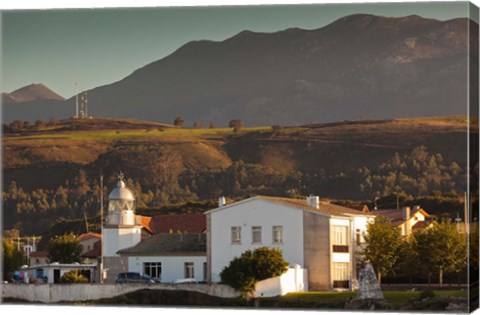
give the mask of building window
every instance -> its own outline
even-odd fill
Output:
[[[192,262],[186,262],[185,265],[185,278],[194,278],[194,263]]]
[[[283,226],[273,226],[272,231],[273,235],[272,238],[274,244],[282,244],[283,242]]]
[[[143,264],[144,268],[144,274],[145,274],[153,278],[160,279],[161,279],[162,267],[161,262],[146,262]]]
[[[260,243],[262,242],[261,235],[261,226],[253,226],[252,229],[252,243]]]
[[[361,243],[361,231],[360,229],[356,229],[355,236],[356,241],[356,245],[358,245],[358,247]]]
[[[339,262],[335,262],[333,263],[332,264],[332,272],[333,288],[337,288],[348,289],[349,287],[349,263]]]
[[[339,252],[343,253],[349,251],[348,247],[348,243],[347,239],[348,235],[348,227],[346,226],[332,226],[332,238],[333,236],[332,242],[333,252]]]
[[[235,227],[231,227],[231,243],[234,244],[241,244],[241,227],[237,227],[239,226]]]

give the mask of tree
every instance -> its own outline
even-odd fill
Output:
[[[35,128],[38,129],[42,129],[46,127],[47,125],[47,123],[39,119],[40,120],[36,120],[34,124]]]
[[[47,125],[47,126],[51,127],[56,126],[58,122],[55,118],[51,117],[48,122]]]
[[[283,127],[284,126],[280,125],[276,124],[278,125],[272,125],[271,128],[273,133],[276,134],[280,132],[283,128]]]
[[[397,263],[395,267],[395,272],[401,275],[408,276],[410,286],[412,286],[412,277],[423,271],[423,266],[415,249],[415,239],[411,236],[402,240],[398,249],[398,257]],[[412,268],[412,266],[416,266],[416,268]]]
[[[474,225],[472,223],[471,227],[470,240],[470,246],[469,244],[470,250],[470,266],[473,270],[474,271],[478,272],[479,268],[479,228],[478,223]]]
[[[467,257],[466,236],[458,232],[455,225],[448,221],[444,221],[424,230],[414,233],[416,251],[427,270],[430,285],[432,273],[438,273],[439,277],[439,285],[443,286],[443,276],[444,272],[453,272],[457,273],[467,266]]]
[[[184,120],[181,116],[177,116],[174,121],[174,126],[179,127],[183,127],[184,125]]]
[[[20,268],[20,267],[24,262],[24,257],[21,251],[18,251],[15,247],[13,243],[6,240],[2,238],[3,254],[2,252],[3,262],[3,280],[7,280],[11,278],[14,271]]]
[[[196,121],[192,126],[192,128],[197,129],[202,129],[203,127],[203,123],[200,121]]]
[[[15,120],[8,126],[14,131],[18,131],[22,129],[23,129],[24,125],[24,122],[20,120]]]
[[[288,264],[283,258],[281,251],[275,248],[261,247],[254,250],[255,251],[248,250],[239,257],[235,257],[220,273],[221,281],[235,289],[245,292],[252,292],[255,288],[256,282],[266,279],[279,276],[288,270]]]
[[[365,236],[365,242],[363,245],[363,254],[366,261],[371,263],[372,266],[377,273],[378,283],[381,284],[381,278],[383,274],[387,274],[391,272],[397,261],[400,253],[398,251],[401,244],[401,234],[399,229],[395,226],[385,217],[378,216],[373,223],[369,223],[367,227],[367,232]]]
[[[244,126],[243,120],[239,119],[234,119],[229,121],[229,127],[232,128],[234,133],[239,133],[240,131]]]
[[[80,260],[80,254],[82,250],[82,247],[73,233],[66,233],[66,234],[52,238],[47,246],[48,258],[50,262],[70,263],[79,262]]]

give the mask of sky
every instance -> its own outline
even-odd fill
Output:
[[[468,16],[467,2],[443,2],[409,3],[343,3],[303,5],[260,5],[256,3],[252,6],[206,6],[180,7],[103,8],[34,10],[3,10],[2,15],[2,39],[1,43],[2,69],[2,91],[11,92],[23,86],[33,83],[42,83],[64,97],[69,98],[75,94],[77,81],[81,91],[118,81],[129,75],[135,70],[170,54],[189,41],[205,39],[219,41],[224,40],[246,29],[258,32],[273,32],[295,27],[306,29],[317,29],[347,15],[361,13],[395,17],[416,14],[424,17],[444,20]],[[9,9],[8,5],[0,8]]]

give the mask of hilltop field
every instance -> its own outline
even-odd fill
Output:
[[[382,197],[395,193],[402,193],[406,203],[410,198],[438,194],[462,197],[465,186],[465,174],[467,158],[467,117],[451,117],[398,119],[367,121],[354,121],[298,126],[270,126],[251,128],[213,128],[199,129],[175,127],[167,124],[121,119],[62,120],[51,126],[33,127],[4,133],[3,150],[4,191],[14,194],[11,190],[22,188],[22,192],[38,195],[42,190],[45,211],[54,202],[58,208],[60,198],[68,209],[57,214],[63,217],[82,217],[83,211],[92,216],[98,211],[84,208],[95,207],[100,173],[105,176],[105,187],[111,188],[119,171],[124,172],[134,190],[139,196],[138,204],[140,208],[160,208],[168,205],[215,200],[220,194],[235,200],[256,194],[298,196],[312,193],[324,198],[358,200],[372,200],[374,196]],[[10,199],[7,193],[5,213],[18,212],[19,199]],[[82,199],[80,192],[91,192],[89,202]],[[14,220],[7,220],[7,228],[19,225]],[[38,211],[36,205],[24,208],[30,213]],[[76,190],[76,196],[60,189]],[[478,136],[478,128],[472,134]],[[33,196],[29,200],[34,203]]]

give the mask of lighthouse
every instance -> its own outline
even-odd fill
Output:
[[[141,234],[142,226],[136,223],[135,214],[135,198],[132,192],[126,186],[123,174],[119,173],[118,180],[116,187],[110,193],[108,197],[108,212],[105,224],[102,229],[103,240],[102,253],[104,264],[104,268],[106,271],[106,282],[112,283],[118,273],[128,271],[127,261],[121,261],[120,257],[117,253],[119,250],[131,247],[137,244],[141,241]]]

